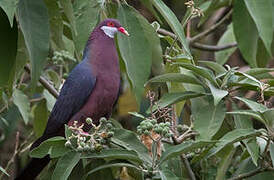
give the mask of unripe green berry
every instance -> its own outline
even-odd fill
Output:
[[[68,141],[65,143],[65,147],[71,147],[72,145],[70,141]]]
[[[80,142],[80,146],[84,147],[85,145],[85,143],[84,142]]]
[[[108,138],[109,138],[113,137],[114,133],[115,132],[112,131],[108,132],[107,136],[108,134]]]
[[[145,130],[144,133],[144,135],[149,135],[151,133],[147,130]]]
[[[150,121],[154,126],[157,122],[157,120],[153,119]]]
[[[112,129],[113,127],[114,126],[110,123],[107,123],[106,126],[108,129]]]
[[[95,144],[94,150],[95,149],[97,151],[101,151],[103,148],[104,147],[100,144],[99,143]]]
[[[100,122],[103,124],[107,122],[107,119],[105,117],[101,117],[103,118],[100,118]]]
[[[82,146],[78,146],[77,149],[77,151],[83,151],[83,147]]]
[[[92,124],[92,119],[88,117],[87,119],[86,117],[86,123],[88,124]]]
[[[170,126],[170,122],[165,122],[165,125],[169,127]]]
[[[89,145],[85,145],[83,150],[86,151],[90,150],[90,146]]]

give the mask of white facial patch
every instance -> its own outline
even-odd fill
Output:
[[[101,28],[104,32],[105,34],[111,38],[114,38],[115,33],[119,30],[115,27],[103,26]]]

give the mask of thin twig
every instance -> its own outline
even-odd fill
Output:
[[[232,48],[237,46],[237,43],[231,43],[229,44],[216,46],[212,45],[207,45],[199,43],[195,43],[191,44],[192,47],[200,50],[209,51],[221,51],[223,50]]]
[[[190,46],[197,49],[207,51],[219,51],[227,49],[234,47],[238,46],[237,45],[237,43],[234,43],[220,46],[208,45],[203,44],[195,42],[196,43],[190,43]],[[164,29],[160,28],[159,28],[157,32],[163,35],[169,36],[173,38],[174,40],[177,36],[175,34]]]
[[[227,180],[239,180],[250,177],[263,172],[268,171],[273,171],[273,168],[258,168],[254,170],[247,173],[244,173],[236,176],[229,179]]]
[[[56,99],[59,95],[58,91],[47,81],[44,77],[40,76],[39,81]],[[29,75],[31,72],[30,68],[27,64],[24,68],[27,73],[28,71]]]
[[[196,180],[195,174],[193,172],[191,168],[190,164],[188,160],[183,153],[181,156],[180,156],[183,163],[188,173],[190,179],[192,180]]]
[[[191,44],[200,40],[209,34],[214,31],[222,24],[228,19],[229,19],[230,15],[232,14],[232,10],[230,10],[221,20],[209,28],[202,32],[190,39],[190,44]]]

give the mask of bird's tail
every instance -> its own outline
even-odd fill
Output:
[[[34,180],[39,174],[43,169],[49,162],[50,161],[50,157],[48,155],[43,158],[32,158],[31,160],[25,168],[15,179],[16,180]]]

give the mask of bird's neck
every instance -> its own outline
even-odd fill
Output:
[[[108,72],[119,73],[119,66],[117,50],[116,49],[114,39],[109,37],[102,33],[100,33],[94,37],[93,34],[92,34],[90,39],[86,46],[85,50],[84,59],[92,68],[96,74],[100,73],[101,72]]]

